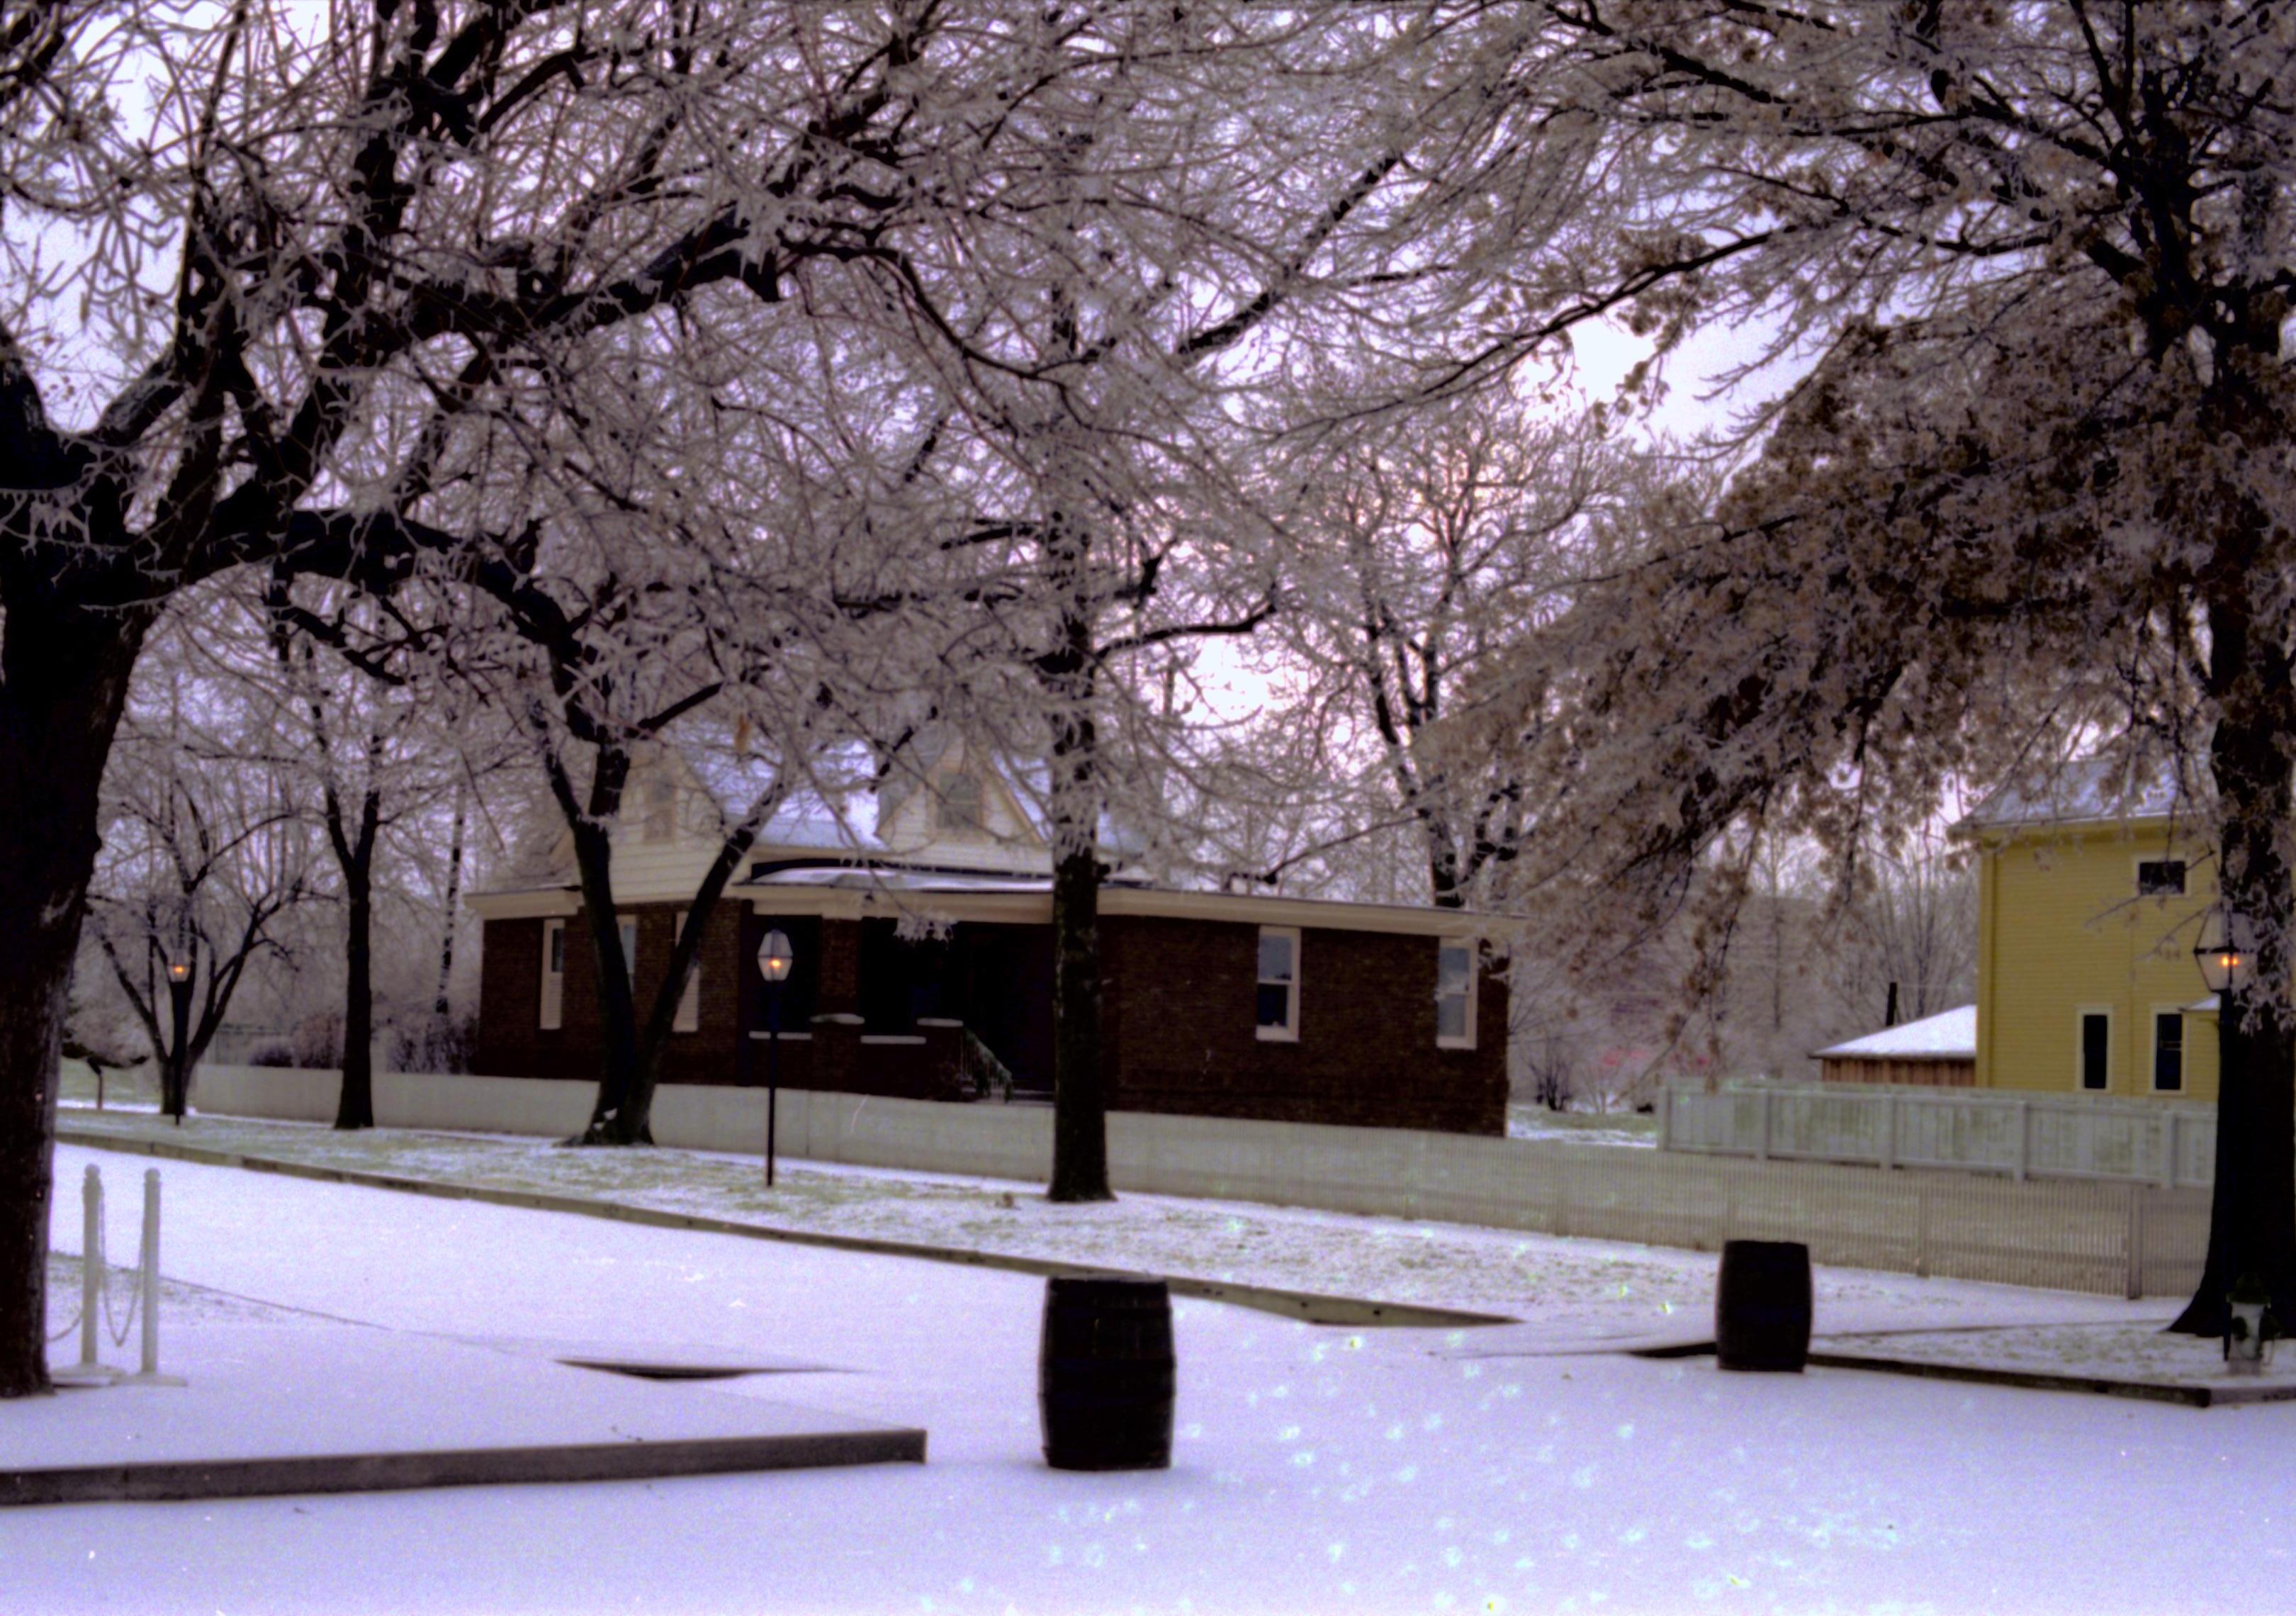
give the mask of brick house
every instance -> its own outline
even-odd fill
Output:
[[[1040,1097],[1051,1088],[1052,965],[1049,864],[1029,812],[996,772],[970,766],[951,740],[926,757],[915,777],[829,802],[809,797],[775,816],[713,915],[661,1068],[666,1083],[761,1082],[768,1006],[754,956],[769,928],[791,939],[797,963],[779,1002],[780,1081],[786,1087],[913,1098]],[[1505,1127],[1506,988],[1488,951],[1491,918],[1454,911],[1172,890],[1118,874],[1101,894],[1105,1071],[1111,1110],[1499,1134]],[[596,972],[563,844],[529,878],[472,897],[484,923],[477,1072],[504,1077],[593,1077],[596,1070]],[[715,818],[743,787],[688,755],[664,751],[635,782],[616,850],[616,891],[641,1005],[656,991],[683,908],[715,849]]]

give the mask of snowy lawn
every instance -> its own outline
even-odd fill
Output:
[[[1710,1323],[1714,1255],[1456,1225],[1132,1194],[1101,1206],[1053,1206],[1038,1185],[784,1161],[768,1193],[758,1157],[676,1150],[571,1150],[531,1138],[377,1129],[343,1135],[316,1125],[195,1117],[178,1129],[151,1114],[65,1111],[67,1125],[309,1164],[515,1190],[580,1196],[800,1230],[866,1236],[1392,1301],[1429,1303],[1561,1325],[1574,1320],[1607,1335],[1695,1333]],[[2123,1317],[2121,1304],[2100,1299],[1835,1268],[1818,1275],[1820,1328],[1866,1328],[1868,1305],[1885,1300],[1891,1324],[1925,1317],[1940,1325],[1998,1318],[2005,1297],[2016,1318]]]
[[[1555,1112],[1538,1104],[1515,1104],[1507,1107],[1507,1134],[1512,1138],[1557,1141],[1568,1143],[1654,1148],[1657,1142],[1656,1115],[1626,1112]]]
[[[1510,1333],[1322,1329],[1206,1302],[1176,1308],[1181,1389],[1175,1469],[1157,1474],[1059,1475],[1040,1466],[1032,1388],[1040,1283],[1007,1274],[165,1163],[169,1271],[187,1285],[406,1332],[685,1343],[837,1366],[845,1372],[730,1382],[757,1396],[931,1429],[929,1464],[685,1481],[181,1505],[67,1506],[0,1515],[0,1608],[31,1611],[593,1612],[1654,1611],[2086,1612],[2278,1609],[2289,1577],[2290,1533],[2275,1501],[2296,1489],[2296,1407],[2201,1410],[1841,1371],[1793,1377],[1724,1376],[1707,1360],[1449,1357]],[[1923,1282],[1876,1276],[1877,1300],[1924,1317]],[[87,1159],[140,1172],[142,1159],[59,1149],[58,1179],[73,1184]],[[57,1215],[58,1245],[77,1242],[76,1206]],[[170,1315],[176,1339],[203,1325]]]

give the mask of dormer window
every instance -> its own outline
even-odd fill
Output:
[[[2141,897],[2182,896],[2186,892],[2186,863],[2183,859],[2140,860],[2136,866],[2137,895]]]
[[[675,833],[676,799],[675,783],[664,777],[649,782],[646,792],[644,838],[648,843],[671,841]]]
[[[982,829],[983,792],[980,781],[971,774],[955,773],[940,779],[937,801],[937,828],[945,833],[972,833]]]

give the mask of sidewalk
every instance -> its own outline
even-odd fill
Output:
[[[685,1385],[573,1366],[532,1351],[388,1329],[298,1321],[228,1324],[204,1322],[164,1330],[163,1372],[180,1384],[76,1387],[9,1407],[0,1423],[0,1505],[206,1498],[414,1489],[480,1483],[617,1480],[924,1460],[926,1432]]]

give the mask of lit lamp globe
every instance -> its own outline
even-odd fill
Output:
[[[768,931],[760,945],[757,957],[761,974],[767,982],[777,984],[783,982],[789,978],[794,964],[793,949],[789,938],[781,930]]]
[[[187,962],[170,962],[167,968],[168,975],[172,982],[182,983],[188,980],[191,973],[191,964]]]
[[[2252,962],[2253,953],[2226,935],[2202,941],[2194,947],[2195,959],[2205,984],[2212,993],[2222,996],[2245,985]]]

